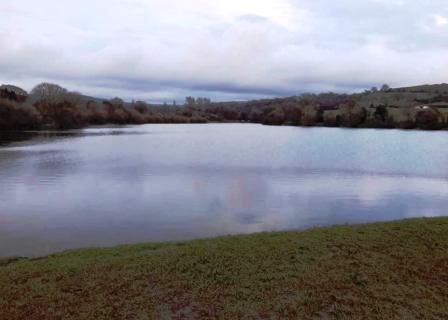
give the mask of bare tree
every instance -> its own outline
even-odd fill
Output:
[[[200,97],[196,99],[196,105],[200,107],[202,107],[210,105],[211,101],[209,98],[204,97]]]
[[[47,102],[58,102],[64,99],[68,93],[68,90],[56,84],[48,83],[41,83],[32,89],[31,94],[31,96],[39,100],[44,100]]]
[[[113,105],[117,107],[122,107],[124,104],[124,100],[118,97],[116,97],[112,99],[111,98],[110,103]]]
[[[190,97],[186,97],[185,104],[185,106],[190,107],[194,107],[196,104],[196,99],[194,97],[188,96]]]
[[[83,97],[81,93],[79,92],[67,92],[67,93],[62,95],[63,99],[73,104],[74,105],[78,105],[82,103],[83,99]]]

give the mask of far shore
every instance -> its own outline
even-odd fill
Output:
[[[30,93],[14,85],[0,85],[0,130],[59,130],[83,128],[89,125],[112,123],[119,125],[128,124],[245,122],[272,125],[286,125],[310,127],[387,128],[432,130],[448,129],[448,84],[427,85],[401,88],[391,88],[385,84],[379,91],[376,87],[359,93],[347,94],[329,92],[320,94],[304,93],[296,96],[244,101],[212,102],[208,97],[186,97],[185,102],[179,105],[174,101],[172,105],[158,105],[140,101],[127,102],[120,98],[108,99],[95,98],[71,91],[56,84],[42,83],[32,89]]]
[[[225,237],[184,242],[139,244],[110,248],[74,250],[35,259],[18,258],[0,259],[0,319],[240,319],[274,318],[279,319],[415,319],[443,319],[448,317],[448,218],[423,218],[373,224],[319,228],[297,232],[279,232]]]

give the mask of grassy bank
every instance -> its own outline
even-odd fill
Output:
[[[0,259],[0,319],[232,319],[296,318],[363,319],[446,319],[448,315],[448,218],[410,220],[357,226],[342,226],[298,232],[270,233],[222,238],[181,243],[133,245],[107,249],[92,249],[67,252],[40,259]]]

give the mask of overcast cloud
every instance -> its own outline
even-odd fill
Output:
[[[396,86],[415,84],[448,82],[448,1],[444,0],[219,0],[39,0],[0,0],[0,82],[17,84],[28,90],[38,83],[44,81],[55,82],[85,94],[107,97],[117,96],[155,101],[182,99],[187,95],[209,96],[216,100],[222,100],[291,95],[307,91],[353,91],[384,83]]]

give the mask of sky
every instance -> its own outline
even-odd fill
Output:
[[[182,101],[188,95],[209,97],[216,101],[239,100],[296,95],[305,92],[354,92],[386,83],[392,86],[448,82],[448,1],[443,0],[164,0],[0,0],[0,83],[16,84],[28,90],[40,82],[58,83],[71,90],[94,96],[152,101]]]

